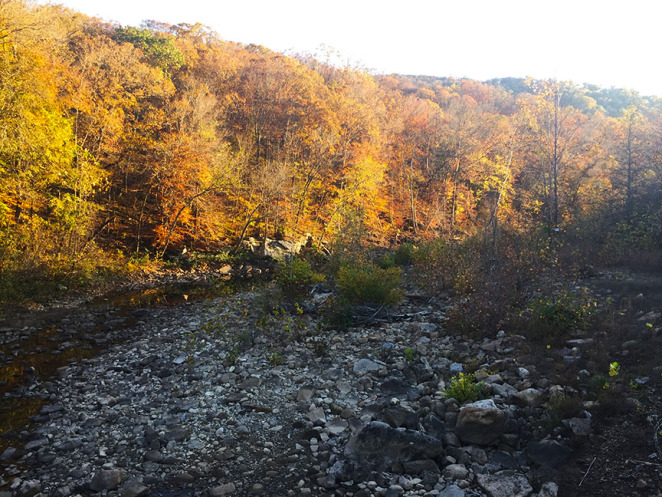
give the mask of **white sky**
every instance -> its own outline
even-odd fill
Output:
[[[498,77],[519,77],[554,78],[603,86],[632,88],[645,95],[662,95],[662,65],[659,52],[662,48],[662,0],[279,0],[53,0],[87,14],[137,27],[146,18],[174,24],[200,22],[212,28],[225,40],[259,44],[276,51],[314,52],[322,45],[333,47],[345,57],[379,73],[392,73],[466,77],[482,80]]]

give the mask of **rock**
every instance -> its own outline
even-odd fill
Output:
[[[476,479],[478,483],[487,493],[491,497],[527,497],[534,491],[526,478],[522,474],[505,471],[493,474],[477,474]]]
[[[518,393],[518,390],[510,384],[505,384],[491,383],[492,394],[500,396],[504,398],[508,398]]]
[[[442,474],[443,477],[452,479],[453,480],[461,480],[467,477],[469,472],[466,467],[462,464],[450,464],[443,469]]]
[[[210,489],[209,494],[210,497],[220,497],[234,493],[236,490],[234,483],[227,483]]]
[[[312,407],[312,406],[307,415],[308,418],[313,424],[318,423],[322,423],[322,424],[326,423],[326,416],[323,407]]]
[[[579,436],[585,437],[589,436],[591,428],[591,419],[590,414],[584,418],[573,418],[563,421],[563,423],[570,427],[574,435]]]
[[[17,452],[17,449],[16,449],[12,447],[7,447],[0,456],[0,461],[5,460],[12,459]]]
[[[383,415],[383,420],[395,429],[409,423],[407,423],[408,418],[412,416],[416,417],[415,413],[401,406],[393,406],[395,407],[390,407],[384,410]]]
[[[538,493],[538,497],[557,497],[559,488],[557,484],[553,482],[545,482]]]
[[[257,483],[252,485],[251,490],[252,493],[261,493],[265,490],[265,486],[263,484]]]
[[[433,459],[443,453],[441,441],[417,431],[399,428],[395,429],[385,423],[373,421],[369,423],[357,434],[351,438],[345,449],[345,456],[350,463],[350,472],[357,476],[364,475],[372,471],[382,471],[389,470],[395,462],[402,463],[426,459]]]
[[[439,492],[439,497],[465,497],[465,491],[455,484],[452,484],[444,489],[440,494]]]
[[[89,484],[89,488],[94,491],[99,492],[106,490],[113,490],[119,486],[123,478],[123,472],[115,469],[113,470],[102,470],[96,473]]]
[[[61,404],[57,404],[55,405],[47,405],[42,407],[40,411],[41,414],[48,414],[48,415],[59,412],[64,410],[64,408]]]
[[[305,386],[301,388],[300,388],[297,393],[297,401],[305,403],[309,402],[314,394],[315,390],[316,389],[312,386]]]
[[[27,443],[26,443],[24,448],[26,451],[30,451],[44,446],[49,444],[49,442],[48,438],[40,438],[42,439],[33,440]]]
[[[541,466],[555,468],[563,464],[573,452],[572,449],[556,441],[546,440],[529,444],[526,450],[527,454],[532,461]]]
[[[190,434],[189,430],[185,429],[180,426],[173,426],[169,431],[165,433],[164,437],[166,441],[180,442],[184,441],[188,438]]]
[[[23,481],[16,493],[16,497],[33,497],[41,491],[41,483],[38,481],[31,480],[27,481]]]
[[[384,494],[384,497],[396,497],[400,496],[404,494],[404,489],[402,486],[398,485],[391,485],[386,491]]]
[[[439,468],[433,460],[429,459],[421,459],[423,460],[407,461],[403,463],[406,474],[420,474],[426,471],[434,472],[435,473],[439,473]]]
[[[455,427],[455,433],[464,443],[473,443],[479,445],[488,445],[494,443],[505,431],[506,421],[506,417],[504,412],[496,406],[493,400],[489,399],[469,404],[463,407],[458,415]]]
[[[133,484],[128,486],[123,489],[121,493],[121,497],[142,497],[146,495],[149,491],[148,487],[145,486],[138,483]]]
[[[349,425],[348,421],[340,418],[335,418],[326,424],[326,429],[334,435],[339,435],[347,429]]]
[[[156,450],[150,450],[145,453],[144,458],[147,461],[149,461],[157,463],[161,463],[164,459],[164,457],[162,453]]]
[[[534,407],[540,405],[542,398],[542,394],[539,390],[532,388],[528,388],[513,395],[514,398],[518,400],[521,404],[525,406]]]
[[[463,366],[461,363],[457,363],[457,362],[451,364],[449,370],[450,368],[450,373],[455,374],[462,372],[463,372]]]
[[[379,371],[382,366],[374,361],[364,358],[355,362],[353,368],[353,372],[359,375],[364,375],[368,373],[375,372]]]

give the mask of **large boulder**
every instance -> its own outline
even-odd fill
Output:
[[[506,416],[504,412],[496,406],[493,400],[489,399],[472,403],[465,406],[461,409],[456,420],[455,433],[462,442],[480,445],[489,445],[493,443],[505,432],[506,422]]]
[[[542,441],[529,444],[526,451],[530,459],[535,463],[543,467],[556,468],[560,466],[569,458],[573,451],[571,448],[555,440],[542,440]]]
[[[476,474],[477,483],[485,490],[489,497],[528,497],[533,491],[533,489],[524,475],[507,471],[503,471],[495,474]]]
[[[346,446],[342,463],[330,469],[329,476],[336,480],[348,478],[364,478],[371,472],[390,471],[392,466],[396,463],[402,464],[424,460],[433,460],[443,453],[442,442],[419,431],[400,428],[394,428],[385,423],[375,421],[367,424],[355,435],[350,439]]]

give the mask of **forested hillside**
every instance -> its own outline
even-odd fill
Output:
[[[11,294],[12,281],[34,274],[49,276],[111,264],[111,260],[146,251],[159,256],[170,250],[208,250],[234,246],[245,236],[302,238],[309,233],[316,247],[341,238],[382,245],[423,239],[484,240],[495,254],[502,240],[512,237],[571,247],[574,260],[616,260],[634,250],[655,249],[662,238],[662,100],[626,90],[512,78],[484,82],[413,76],[378,76],[350,68],[338,68],[307,55],[289,57],[260,46],[233,44],[201,25],[146,23],[139,28],[111,24],[58,7],[43,7],[21,0],[0,0],[0,273],[4,292]]]

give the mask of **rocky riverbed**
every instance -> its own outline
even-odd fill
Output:
[[[31,426],[6,433],[0,461],[0,497],[119,495],[123,497],[203,495],[426,496],[553,497],[564,479],[561,469],[591,435],[593,416],[581,408],[566,419],[554,419],[549,400],[574,390],[558,381],[558,374],[581,376],[579,362],[566,358],[581,348],[552,350],[544,357],[528,356],[526,339],[496,329],[493,337],[477,342],[445,332],[445,305],[412,296],[380,322],[339,332],[320,328],[317,307],[322,297],[287,312],[268,313],[268,291],[255,291],[168,308],[136,309],[121,332],[123,340],[103,342],[95,357],[73,358],[47,381],[35,380],[2,396],[2,402],[32,398],[38,407]],[[485,385],[488,398],[465,406],[443,395],[451,377],[463,370],[474,370]]]

